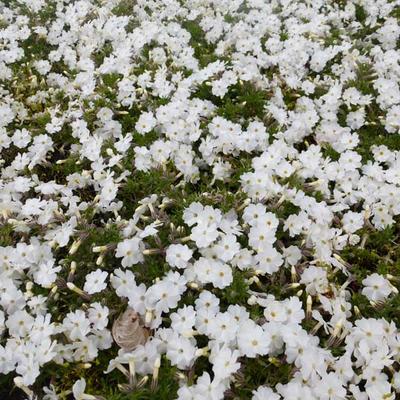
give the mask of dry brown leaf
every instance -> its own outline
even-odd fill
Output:
[[[145,327],[139,315],[133,309],[128,307],[114,322],[112,329],[112,334],[115,341],[124,351],[131,351],[135,349],[138,345],[143,345],[147,340],[150,334],[149,329]]]

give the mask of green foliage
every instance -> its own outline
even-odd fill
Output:
[[[347,247],[341,254],[342,258],[350,264],[350,272],[352,280],[349,286],[352,294],[351,301],[353,305],[358,307],[363,316],[369,318],[384,318],[397,324],[400,324],[400,294],[390,296],[388,300],[382,305],[378,306],[373,306],[361,292],[363,287],[362,280],[372,273],[377,273],[383,275],[389,274],[395,277],[400,276],[400,249],[397,243],[400,231],[400,223],[398,220],[396,224],[381,231],[364,232],[367,236],[364,248],[357,246]],[[394,284],[398,286],[397,280]]]
[[[14,242],[13,237],[13,231],[14,229],[12,225],[8,223],[7,223],[0,226],[0,246],[9,246],[13,245]]]
[[[199,62],[200,67],[204,67],[208,64],[217,60],[218,59],[214,52],[214,46],[208,43],[202,30],[197,21],[183,20],[185,21],[181,21],[181,26],[190,33],[191,37],[190,42],[191,47],[194,49],[194,54]]]
[[[248,291],[249,286],[245,279],[245,273],[238,271],[233,271],[233,282],[226,288],[222,292],[219,297],[225,301],[227,305],[232,304],[240,304],[244,305],[247,304],[247,300],[249,296]]]
[[[259,358],[247,360],[242,369],[236,375],[236,381],[231,387],[230,398],[237,399],[250,399],[252,390],[253,390],[261,385],[265,385],[273,387],[278,383],[282,383],[283,384],[288,382],[292,372],[292,366],[279,359],[277,359],[272,362],[265,357],[257,357]]]

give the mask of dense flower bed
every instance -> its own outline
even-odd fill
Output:
[[[17,0],[0,2],[0,397],[6,399],[138,399],[371,400],[396,399],[400,392],[400,251],[399,247],[400,184],[400,2],[388,0]]]

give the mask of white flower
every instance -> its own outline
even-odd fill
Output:
[[[384,276],[374,273],[365,278],[362,282],[364,286],[363,291],[362,289],[362,294],[366,296],[370,301],[377,302],[386,300],[389,295],[394,291],[393,287],[388,280],[383,277]]]
[[[203,213],[204,207],[201,203],[197,202],[192,202],[189,207],[184,209],[183,215],[183,219],[185,223],[189,226],[196,225],[199,221],[200,215]]]
[[[24,310],[20,310],[14,312],[7,318],[6,325],[11,335],[21,338],[25,337],[30,331],[32,327],[34,322],[34,318]]]
[[[223,235],[221,239],[216,246],[216,249],[218,253],[220,259],[225,262],[231,261],[233,257],[239,252],[240,248],[240,244],[238,243],[235,235]]]
[[[190,237],[195,242],[197,247],[202,248],[207,247],[213,243],[218,237],[219,233],[217,230],[217,225],[215,224],[210,225],[206,223],[200,223],[193,228]]]
[[[227,312],[222,313],[218,313],[215,317],[211,319],[210,324],[208,329],[210,337],[218,343],[224,343],[228,345],[236,338],[236,334],[238,330],[238,325],[236,320],[234,316]]]
[[[144,261],[143,253],[144,245],[141,239],[137,238],[132,238],[130,239],[126,239],[117,245],[116,257],[123,257],[122,262],[121,261],[122,266],[126,268]]]
[[[210,375],[205,371],[198,379],[194,388],[194,399],[201,399],[218,400],[223,398],[225,390],[227,389],[227,385],[222,381],[215,378],[211,381]]]
[[[135,128],[139,133],[144,134],[150,132],[156,125],[156,120],[151,112],[145,112],[140,115],[140,116],[135,126]]]
[[[259,355],[264,355],[268,354],[269,349],[269,345],[271,341],[269,334],[251,320],[247,320],[242,323],[239,327],[237,338],[239,350],[243,356],[244,355],[250,358],[254,358]]]
[[[86,335],[90,332],[90,321],[86,318],[85,313],[81,310],[76,310],[75,312],[71,312],[67,314],[63,321],[63,326],[66,330],[71,340],[79,339],[80,340],[84,340]]]
[[[3,311],[1,309],[0,312],[0,334],[1,336],[5,328],[5,323],[4,325],[5,319],[5,315]]]
[[[369,385],[365,390],[369,397],[369,399],[376,399],[383,398],[386,400],[394,400],[396,397],[395,393],[392,393],[392,391],[391,386],[389,382],[377,382],[377,383]]]
[[[187,266],[189,260],[192,258],[193,252],[187,245],[177,244],[172,244],[167,248],[166,253],[166,260],[171,267],[184,268]]]
[[[113,287],[116,291],[116,294],[121,297],[128,297],[131,292],[132,288],[136,288],[136,283],[135,276],[132,271],[128,270],[123,270],[118,268],[114,270],[114,272],[110,277],[110,281]]]
[[[49,387],[43,387],[43,390],[45,394],[43,397],[43,400],[59,400],[59,397],[56,392],[54,385],[50,385]]]
[[[264,386],[260,386],[257,390],[252,391],[253,397],[252,395],[252,400],[278,400],[282,398],[276,393],[274,393],[272,389],[268,387]]]
[[[283,255],[285,259],[285,260],[289,265],[294,266],[299,262],[302,256],[301,250],[296,246],[290,246],[288,247],[283,249]]]
[[[199,295],[195,301],[196,310],[199,311],[203,309],[205,309],[210,312],[214,315],[218,313],[219,311],[219,305],[220,301],[218,297],[211,292],[207,290],[203,290]]]
[[[73,386],[72,388],[72,392],[74,396],[75,400],[95,400],[96,398],[95,396],[84,393],[86,388],[86,382],[84,378],[80,378],[82,379],[76,381]]]
[[[171,320],[171,328],[179,334],[181,335],[190,334],[195,323],[196,319],[196,313],[194,310],[193,306],[185,306],[179,309],[176,313],[172,313],[170,316]]]
[[[254,258],[257,263],[255,268],[263,273],[271,274],[278,271],[280,266],[283,264],[283,257],[275,248],[270,245],[266,245],[261,252],[257,253]]]
[[[314,389],[319,398],[329,400],[344,400],[347,394],[342,382],[335,374],[331,372],[323,377],[319,383]]]
[[[196,275],[200,282],[204,284],[211,283],[216,287],[223,288],[230,285],[233,280],[232,270],[228,265],[221,262],[203,257],[202,257],[194,263],[193,268]]]
[[[364,218],[362,214],[353,212],[352,211],[348,211],[343,217],[342,221],[344,230],[349,233],[353,233],[362,228],[364,224]]]
[[[197,348],[189,339],[182,336],[174,335],[169,341],[167,345],[167,358],[171,361],[172,365],[176,365],[180,369],[186,369],[190,367],[194,360]]]
[[[40,285],[44,287],[49,287],[56,281],[58,272],[61,271],[61,266],[54,266],[54,260],[48,260],[41,263],[38,268],[33,274],[35,282]]]
[[[107,326],[108,322],[108,320],[109,310],[107,306],[103,306],[99,303],[96,302],[91,304],[91,306],[88,311],[88,316],[90,323],[92,323],[95,329],[102,330]]]
[[[86,275],[86,278],[83,290],[90,294],[98,293],[106,288],[107,284],[105,281],[107,279],[108,273],[99,269],[96,270]]]
[[[209,280],[212,283],[214,287],[222,289],[228,286],[232,283],[233,279],[232,269],[226,264],[219,262],[215,262],[213,266],[214,266],[211,272]]]
[[[326,292],[328,288],[328,284],[327,273],[326,269],[320,267],[316,267],[311,265],[302,272],[300,283],[306,284],[306,291],[311,295],[315,295],[318,293],[322,294]]]
[[[210,356],[210,361],[213,365],[213,371],[214,375],[217,380],[222,380],[229,377],[234,373],[240,368],[240,363],[238,362],[239,354],[238,350],[232,350],[227,347],[219,348],[217,346],[215,352],[212,352]]]
[[[162,280],[150,287],[147,291],[145,297],[145,303],[149,309],[155,309],[159,312],[168,312],[171,308],[175,308],[177,304],[181,297],[178,287],[173,283],[166,280]]]
[[[264,315],[268,322],[269,321],[280,322],[284,322],[287,320],[287,316],[285,306],[284,308],[284,303],[279,301],[269,301],[264,311]]]
[[[27,147],[31,140],[31,135],[29,131],[24,128],[19,130],[20,129],[15,130],[14,134],[12,138],[14,145],[20,148],[24,148]]]

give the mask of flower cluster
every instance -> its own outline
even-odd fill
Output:
[[[212,400],[240,398],[283,400],[390,400],[400,396],[399,242],[400,204],[400,17],[398,0],[299,1],[273,0],[137,0],[133,2],[121,0],[23,0],[0,3],[0,346],[1,397],[7,398],[16,389],[28,399],[61,400],[73,397],[77,400],[110,398],[116,392],[183,400]]]

